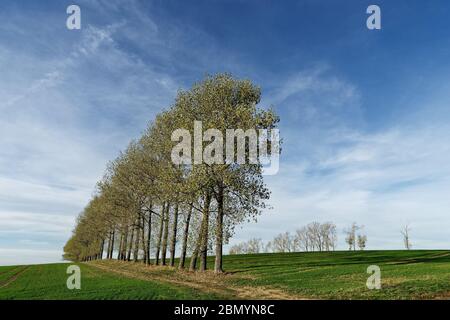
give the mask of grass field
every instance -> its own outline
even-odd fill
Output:
[[[145,266],[140,263],[109,261],[102,261],[80,264],[82,275],[82,290],[68,290],[66,286],[68,264],[55,264],[28,266],[0,267],[0,299],[446,299],[450,298],[450,251],[383,251],[308,253],[268,254],[225,256],[224,261],[226,274],[217,276],[209,272],[205,274],[184,272],[177,272],[173,269],[165,267]],[[365,271],[369,265],[378,265],[381,269],[382,290],[367,290],[366,281],[369,275]],[[212,258],[209,263],[213,264]]]

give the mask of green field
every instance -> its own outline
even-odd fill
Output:
[[[178,272],[168,267],[146,266],[140,263],[109,261],[101,261],[79,264],[82,271],[82,290],[68,290],[66,286],[68,264],[56,264],[9,267],[0,267],[0,299],[446,299],[450,298],[450,251],[383,251],[308,253],[292,253],[224,256],[225,274],[217,276],[209,272],[204,274],[198,273]],[[368,265],[378,265],[381,269],[382,290],[368,290],[365,282],[369,276],[366,272]],[[210,266],[214,263],[211,257]]]

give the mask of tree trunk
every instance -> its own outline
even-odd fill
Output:
[[[217,211],[216,226],[216,240],[215,261],[215,265],[214,269],[215,273],[223,273],[222,261],[223,241],[223,227],[224,205],[224,191],[222,186],[220,186],[218,192],[216,200],[217,200],[217,207],[218,213]]]
[[[187,244],[189,232],[189,225],[191,217],[192,211],[192,203],[185,221],[184,227],[184,231],[183,238],[182,247],[179,264],[179,269],[184,269],[185,265],[186,255],[187,248]]]
[[[102,238],[101,243],[101,245],[99,254],[101,261],[103,258],[104,249],[105,243],[105,238]]]
[[[134,263],[138,261],[139,248],[140,242],[140,217],[138,217],[136,221],[135,232],[135,242],[133,256]]]
[[[191,257],[189,270],[191,271],[195,271],[197,266],[197,262],[200,250],[202,238],[201,233],[200,233],[198,237],[197,242]]]
[[[207,260],[208,240],[209,218],[209,212],[211,200],[211,194],[209,191],[205,196],[205,201],[203,210],[203,214],[201,226],[201,235],[200,258],[200,271],[202,272],[206,271],[207,267]]]
[[[145,217],[146,216],[142,215],[141,222],[141,239],[143,251],[143,263],[146,263],[147,261],[147,252],[146,248],[145,233]]]
[[[107,255],[107,259],[111,259],[110,255],[111,249],[111,245],[112,239],[111,232],[109,232],[108,239]]]
[[[123,246],[124,236],[123,238],[123,233],[121,233],[120,236],[119,247],[118,249],[117,260],[120,260],[121,253]]]
[[[114,248],[115,236],[115,230],[112,231],[111,242],[110,255],[110,259],[114,258],[113,257]]]
[[[163,204],[160,216],[160,227],[159,231],[157,244],[156,249],[155,261],[155,265],[159,265],[160,261],[160,253],[162,240],[163,228],[164,218],[165,212],[165,208],[166,204]]]
[[[147,264],[150,265],[150,260],[151,246],[151,237],[152,219],[152,213],[150,210],[148,218],[148,224],[147,241]]]
[[[134,234],[134,230],[132,227],[131,230],[130,242],[129,246],[126,260],[129,261],[131,261],[131,256],[133,244]]]
[[[124,240],[124,244],[121,251],[120,256],[120,260],[121,260],[125,261],[126,259],[127,250],[128,246],[129,229],[128,225],[125,230]]]
[[[179,207],[177,202],[174,211],[174,217],[172,227],[172,235],[170,253],[170,266],[174,267],[175,261],[176,241],[177,234],[178,214]]]
[[[170,205],[169,202],[166,207],[166,214],[165,212],[163,223],[164,221],[164,233],[162,243],[162,265],[166,265],[166,259],[168,243],[169,220]]]

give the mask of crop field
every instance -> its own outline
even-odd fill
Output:
[[[410,250],[412,251],[377,251],[310,253],[286,253],[224,256],[224,266],[226,273],[217,276],[210,272],[203,273],[179,272],[172,268],[163,266],[147,266],[141,263],[110,261],[104,260],[78,264],[81,268],[81,290],[69,290],[65,284],[69,275],[65,272],[69,264],[58,264],[0,267],[0,299],[205,299],[446,299],[450,298],[450,251]],[[381,270],[381,290],[369,290],[365,284],[369,275],[366,268],[371,265],[378,265]],[[210,265],[214,262],[211,256]]]

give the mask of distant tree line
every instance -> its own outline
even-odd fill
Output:
[[[229,251],[230,254],[246,254],[264,252],[293,252],[304,251],[308,252],[317,251],[335,251],[337,244],[337,232],[336,225],[331,222],[320,223],[318,222],[313,222],[296,230],[294,234],[288,233],[290,232],[281,233],[265,244],[263,243],[261,239],[252,239],[232,246]]]
[[[279,253],[290,252],[311,252],[336,251],[338,238],[336,225],[331,222],[313,222],[296,230],[294,234],[287,232],[281,233],[276,236],[270,241],[265,243],[260,239],[251,239],[247,241],[236,244],[230,247],[229,254],[252,254],[264,252],[275,252]],[[365,250],[368,237],[362,233],[363,226],[353,223],[350,227],[344,230],[346,236],[345,240],[349,247],[349,250]],[[402,233],[406,234],[404,243],[408,243],[408,229],[405,227]]]
[[[349,250],[356,250],[357,246],[360,250],[364,250],[366,246],[367,241],[367,237],[366,235],[362,233],[363,226],[357,225],[356,223],[352,223],[351,227],[345,230],[346,236],[345,240],[349,247]]]
[[[255,254],[263,252],[265,248],[264,244],[261,239],[254,238],[247,241],[236,244],[230,247],[229,252],[230,255],[239,254]]]
[[[207,267],[207,254],[215,253],[215,273],[223,272],[222,257],[223,246],[233,234],[234,227],[241,222],[256,218],[266,206],[265,201],[271,196],[262,177],[262,164],[226,162],[222,164],[194,163],[190,165],[178,165],[171,161],[173,147],[178,141],[172,141],[172,133],[179,128],[194,132],[194,121],[201,121],[205,130],[213,128],[223,132],[231,128],[238,128],[245,132],[250,129],[275,129],[279,120],[271,109],[266,110],[256,107],[260,100],[260,89],[247,80],[237,80],[226,73],[208,77],[188,90],[179,92],[173,105],[167,110],[159,114],[140,138],[130,143],[126,150],[108,165],[105,175],[98,184],[95,194],[78,218],[73,234],[64,247],[64,258],[74,261],[87,261],[106,258],[160,265],[175,266],[175,257],[179,257],[178,268],[205,271]],[[223,153],[213,148],[205,148],[205,152],[211,152],[218,157]],[[248,157],[248,148],[244,148],[245,156]],[[236,140],[243,138],[235,136]],[[192,152],[196,152],[193,145]]]

